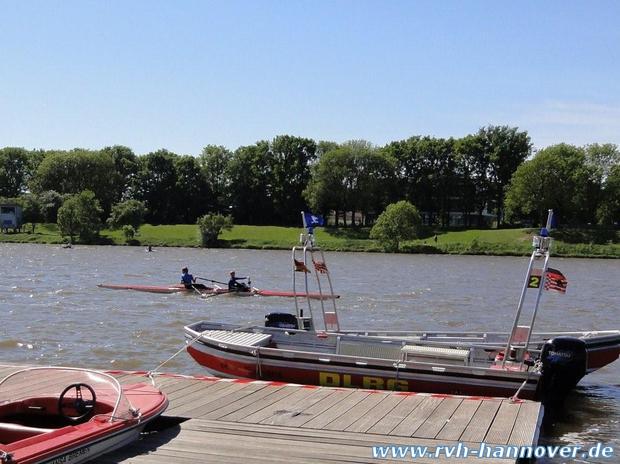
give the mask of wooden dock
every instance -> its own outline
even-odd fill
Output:
[[[168,425],[133,445],[98,459],[99,463],[245,463],[250,461],[257,463],[375,463],[394,459],[390,453],[385,458],[373,457],[373,446],[410,446],[427,447],[427,453],[434,453],[438,446],[465,446],[477,454],[482,442],[491,447],[499,445],[528,446],[537,444],[543,410],[539,403],[495,398],[469,397],[295,385],[275,382],[221,379],[213,377],[192,377],[166,374],[155,377],[156,383],[169,396],[170,406],[159,421]],[[442,453],[439,457],[415,458],[416,463],[458,463],[469,462],[500,463],[515,462],[516,458],[502,459],[492,457],[481,460],[473,453],[467,458],[447,457]],[[123,384],[146,380],[142,373],[112,372]],[[17,367],[0,366],[0,377]],[[400,461],[414,460],[410,454]]]

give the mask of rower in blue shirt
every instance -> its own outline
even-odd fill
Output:
[[[248,279],[248,277],[235,277],[235,271],[230,271],[230,279],[228,283],[228,287],[229,291],[242,292],[250,290],[249,286],[242,282],[237,281],[242,280]]]
[[[193,288],[194,285],[196,281],[192,274],[189,274],[188,269],[187,267],[186,267],[182,269],[181,282],[181,283],[185,285],[186,288]]]

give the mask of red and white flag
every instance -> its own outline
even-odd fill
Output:
[[[320,273],[327,273],[328,271],[326,264],[324,262],[316,261],[313,260],[314,269]]]
[[[567,284],[568,282],[565,276],[558,270],[551,268],[547,268],[545,275],[544,289],[550,291],[556,291],[562,293],[566,293]]]

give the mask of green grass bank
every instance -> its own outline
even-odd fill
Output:
[[[417,240],[405,242],[401,245],[401,252],[405,253],[497,255],[528,255],[531,251],[531,239],[534,229],[487,229],[483,230],[434,231]],[[554,231],[555,241],[552,253],[557,256],[599,258],[620,258],[620,231],[574,229]],[[238,225],[222,233],[220,243],[221,248],[288,249],[299,242],[300,228],[268,226],[250,226]],[[131,245],[140,246],[169,246],[198,247],[200,242],[197,225],[143,225]],[[379,243],[368,238],[369,229],[317,228],[316,233],[317,243],[326,251],[350,251],[383,252]],[[0,234],[0,242],[62,244],[65,240],[60,235],[55,224],[38,224],[34,233]],[[102,230],[100,244],[106,245],[127,245],[121,231]],[[437,241],[433,240],[436,233]]]

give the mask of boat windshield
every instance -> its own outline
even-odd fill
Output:
[[[52,404],[60,404],[61,398],[69,403],[81,400],[87,403],[94,403],[94,415],[105,417],[108,421],[125,420],[135,416],[135,411],[128,399],[123,395],[121,386],[115,378],[102,372],[91,370],[74,368],[36,367],[17,371],[4,377],[0,382],[0,407],[9,403],[23,402],[43,398],[52,400]]]

